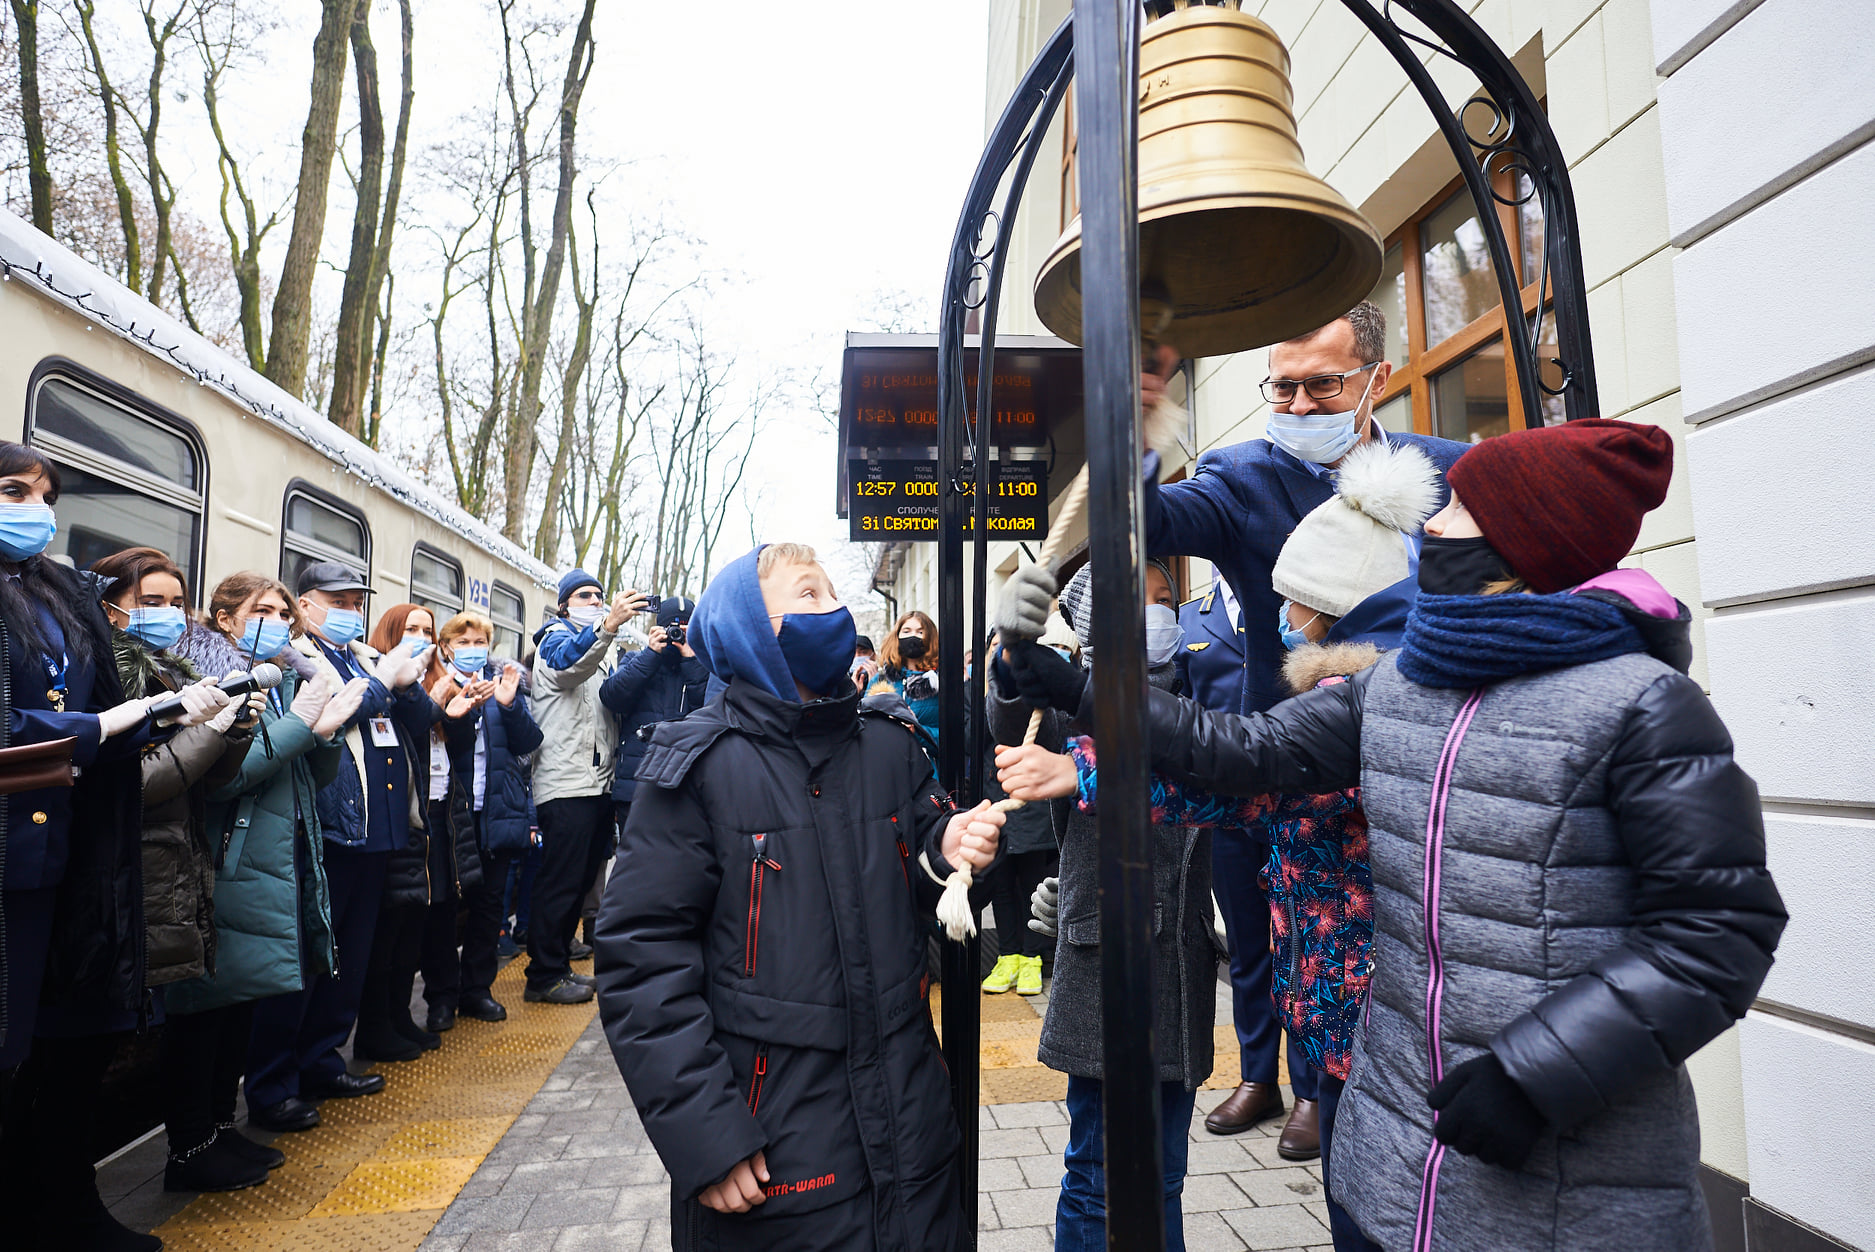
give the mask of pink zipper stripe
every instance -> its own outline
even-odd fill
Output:
[[[1431,1083],[1435,1085],[1442,1079],[1443,1061],[1440,1040],[1444,976],[1439,924],[1445,820],[1456,757],[1484,695],[1482,687],[1469,694],[1449,729],[1434,776],[1426,836],[1422,896],[1428,966],[1426,1001],[1426,1030]],[[1424,1168],[1413,1245],[1414,1252],[1429,1252],[1436,1206],[1437,1185],[1446,1147],[1435,1138],[1430,1145]]]

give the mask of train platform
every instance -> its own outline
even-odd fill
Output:
[[[668,1180],[639,1122],[605,1043],[594,1007],[525,1005],[518,962],[511,962],[497,981],[496,994],[511,1011],[506,1023],[459,1022],[437,1050],[414,1062],[379,1067],[389,1081],[379,1096],[322,1103],[322,1125],[311,1132],[276,1137],[289,1162],[261,1188],[217,1195],[172,1195],[162,1191],[163,1144],[160,1133],[100,1169],[100,1189],[120,1221],[161,1235],[169,1252],[245,1252],[249,1249],[362,1252],[571,1252],[586,1249],[627,1252],[668,1248]],[[981,1252],[1048,1250],[1066,1135],[1065,1078],[1034,1061],[1045,1000],[982,996],[982,1105],[979,1110]],[[1204,1132],[1201,1118],[1234,1087],[1235,1046],[1227,1025],[1220,1027],[1220,1067],[1199,1095],[1184,1202],[1187,1247],[1194,1252],[1329,1248],[1319,1164],[1285,1162],[1276,1153],[1276,1123],[1227,1139]]]

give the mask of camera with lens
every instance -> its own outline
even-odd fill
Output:
[[[687,633],[686,626],[680,622],[675,622],[665,628],[667,642],[674,646],[682,646],[686,643]]]

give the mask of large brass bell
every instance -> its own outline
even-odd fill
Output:
[[[1142,34],[1139,96],[1140,266],[1142,289],[1170,303],[1173,314],[1161,337],[1187,356],[1221,355],[1281,341],[1323,326],[1369,295],[1380,276],[1383,246],[1373,226],[1333,188],[1307,171],[1296,133],[1288,54],[1272,28],[1232,5],[1192,4],[1150,23]],[[1082,342],[1081,219],[1077,215],[1043,265],[1034,286],[1037,313],[1050,330],[1072,343]]]

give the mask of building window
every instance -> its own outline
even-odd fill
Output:
[[[461,565],[454,560],[424,545],[418,545],[413,553],[410,581],[410,601],[432,611],[437,627],[462,610],[464,577]]]
[[[495,627],[495,635],[491,649],[494,655],[517,660],[521,657],[527,632],[524,599],[520,593],[501,583],[492,583],[490,591],[490,615]]]
[[[297,590],[299,575],[307,566],[320,561],[339,561],[363,576],[369,574],[371,549],[369,529],[361,514],[306,485],[297,482],[289,487],[286,499],[281,566],[281,576],[290,589]]]
[[[137,546],[154,547],[171,557],[186,575],[190,592],[200,598],[199,562],[206,491],[205,460],[193,433],[73,378],[50,374],[37,380],[29,395],[28,440],[59,466],[63,491],[56,505],[59,529],[47,553],[66,556],[81,570],[110,553]]]
[[[1542,414],[1533,420],[1524,414],[1505,338],[1505,320],[1495,275],[1475,207],[1462,182],[1450,186],[1388,238],[1381,278],[1371,297],[1389,319],[1386,357],[1395,367],[1387,387],[1375,404],[1376,417],[1386,430],[1430,434],[1466,443],[1534,424],[1558,425],[1564,418],[1562,397],[1544,397]],[[1517,333],[1527,333],[1528,318],[1535,314],[1542,259],[1543,222],[1539,203],[1533,198],[1523,205],[1496,205],[1522,288]],[[1553,315],[1544,312],[1539,359],[1556,355]],[[1509,196],[1513,174],[1498,175],[1499,190]],[[1516,174],[1518,193],[1528,191],[1528,182]]]

